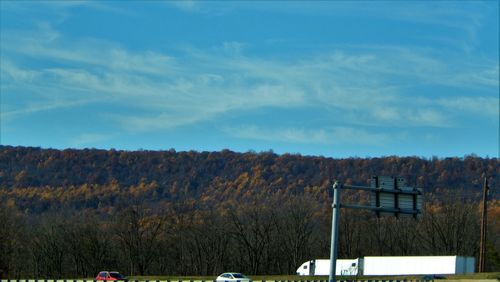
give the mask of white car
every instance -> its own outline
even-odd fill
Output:
[[[216,281],[218,282],[252,282],[252,280],[244,275],[240,273],[224,273],[220,275],[216,278]]]

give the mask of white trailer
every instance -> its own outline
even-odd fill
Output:
[[[443,274],[459,274],[474,273],[475,261],[475,257],[451,256],[377,256],[379,257],[371,256],[355,259],[337,259],[336,275],[342,276],[357,275],[410,275]],[[310,276],[324,276],[329,275],[330,267],[330,260],[326,259],[315,259],[303,263],[297,270],[297,275]]]
[[[297,275],[306,276],[322,276],[329,275],[330,267],[330,259],[315,259],[308,261],[304,262],[297,270]],[[353,275],[357,275],[359,270],[361,268],[359,264],[363,261],[359,259],[337,259],[336,266],[336,275],[348,276]]]
[[[371,257],[364,257],[364,264],[363,275],[413,275],[436,274],[457,274],[474,273],[475,259],[474,257],[451,256],[398,256],[392,257],[375,256]]]

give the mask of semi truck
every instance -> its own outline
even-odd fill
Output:
[[[367,256],[363,258],[351,259],[337,259],[336,268],[336,275],[343,276],[370,275],[423,275],[438,274],[442,275],[449,274],[459,274],[474,273],[475,261],[475,257],[453,256]],[[322,276],[329,275],[330,269],[330,259],[315,259],[304,262],[297,270],[297,275],[306,276]]]
[[[329,275],[330,267],[330,259],[315,259],[308,261],[304,262],[297,270],[297,275],[306,276],[322,276]],[[336,264],[336,275],[347,276],[353,276],[358,275],[358,271],[364,268],[358,264],[362,263],[362,259],[337,259]]]

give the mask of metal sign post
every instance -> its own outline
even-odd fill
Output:
[[[484,180],[483,193],[483,206],[481,222],[480,241],[480,248],[479,259],[478,272],[485,272],[486,266],[486,246],[487,224],[487,208],[488,192],[489,188],[487,179],[485,176]]]
[[[412,215],[416,220],[421,213],[423,202],[422,198],[424,189],[418,188],[407,187],[405,179],[394,177],[390,177],[374,176],[371,181],[371,187],[347,185],[339,184],[336,180],[333,186],[334,193],[332,207],[332,225],[331,238],[330,265],[329,282],[336,282],[336,271],[337,251],[340,208],[366,209],[375,211],[378,217],[382,214],[392,214],[398,217],[401,215]],[[347,204],[340,204],[340,193],[343,188],[349,189],[369,191],[374,194],[370,206]]]
[[[329,282],[336,282],[336,269],[337,251],[338,231],[340,211],[340,186],[336,180],[333,186],[334,193],[333,197],[332,210],[333,208],[332,217],[331,243],[330,258],[330,265]]]

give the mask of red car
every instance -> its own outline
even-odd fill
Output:
[[[95,280],[102,281],[128,281],[128,278],[124,276],[118,272],[114,271],[100,271],[95,279]]]

